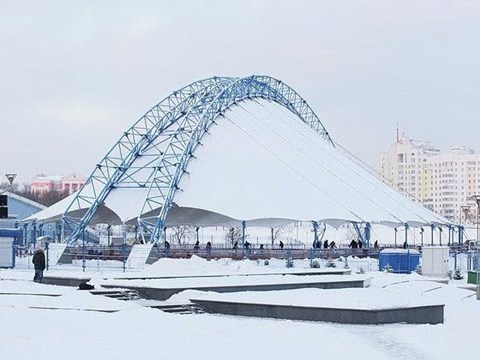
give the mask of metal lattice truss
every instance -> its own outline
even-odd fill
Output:
[[[183,174],[187,172],[188,164],[205,135],[217,119],[238,102],[257,98],[261,98],[278,103],[296,115],[318,133],[322,138],[333,146],[331,138],[319,119],[304,99],[299,96],[294,90],[279,80],[266,76],[252,76],[244,78],[214,77],[193,83],[173,93],[151,109],[123,134],[121,138],[98,164],[84,185],[75,196],[63,215],[64,227],[69,233],[66,242],[76,241],[114,188],[149,189],[137,220],[141,230],[148,235],[148,241],[157,242],[162,236],[168,211],[172,205],[174,196]],[[88,209],[79,217],[72,216],[81,209]]]

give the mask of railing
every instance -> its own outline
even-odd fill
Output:
[[[209,260],[213,259],[230,258],[236,260],[246,259],[255,260],[261,260],[274,258],[283,260],[318,259],[335,259],[342,257],[354,256],[359,258],[366,257],[377,258],[379,253],[374,249],[352,249],[348,248],[332,249],[309,249],[305,247],[286,246],[282,249],[278,248],[252,246],[248,248],[228,248],[224,246],[213,246],[208,248],[204,245],[196,250],[192,245],[173,245],[169,247],[154,246],[147,260],[148,265],[159,259],[166,258],[180,259],[196,256]],[[61,255],[56,255],[47,250],[46,255],[47,267],[54,267],[92,269],[119,269],[128,270],[139,266],[139,259],[134,258],[130,254],[132,249],[131,245],[110,246],[90,245],[80,246],[67,246]],[[16,268],[33,268],[32,259],[34,247],[15,246]]]
[[[230,258],[236,260],[246,259],[255,260],[261,260],[274,258],[284,260],[323,259],[321,260],[355,257],[357,262],[365,260],[365,269],[372,270],[366,257],[377,259],[380,249],[366,249],[342,247],[338,249],[310,249],[303,246],[292,246],[288,245],[283,248],[265,246],[261,248],[256,244],[247,249],[234,249],[219,245],[213,246],[208,250],[204,245],[197,249],[190,245],[173,245],[168,248],[161,246],[153,246],[151,253],[147,260],[148,265],[159,259],[166,258],[181,259],[196,256],[209,260],[213,259]],[[81,269],[120,269],[124,271],[131,270],[141,270],[144,260],[130,256],[132,245],[110,246],[88,245],[84,246],[67,246],[62,255],[57,258],[47,250],[46,255],[47,264],[50,268]],[[463,270],[470,270],[476,268],[476,254],[474,250],[457,247],[451,248],[450,255],[453,269],[459,268]],[[34,247],[14,246],[16,257],[15,268],[33,269],[32,259]]]

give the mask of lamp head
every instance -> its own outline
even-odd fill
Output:
[[[17,175],[18,174],[12,173],[8,173],[4,175],[6,176],[4,177],[6,177],[8,181],[10,186],[12,186],[13,182]]]
[[[478,204],[476,205],[480,207],[480,194],[476,194],[472,196],[472,199]]]

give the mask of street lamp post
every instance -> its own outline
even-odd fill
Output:
[[[9,173],[5,174],[5,175],[9,183],[9,187],[10,191],[13,185],[13,182],[15,179],[17,175],[18,174],[12,173]]]
[[[477,295],[477,300],[480,300],[480,271],[479,267],[480,261],[480,194],[472,195],[472,199],[476,201],[477,207],[477,219],[476,223],[477,231],[477,239],[476,243],[477,259],[476,263],[477,263],[476,275]]]
[[[467,223],[467,219],[470,208],[470,205],[463,205],[462,204],[461,209],[464,214],[464,224],[466,227]],[[462,221],[462,219],[460,219],[460,224]]]
[[[463,230],[461,231],[462,233],[462,242],[465,231],[465,229],[467,225],[467,220],[469,211],[471,206],[469,205],[462,205],[461,208],[461,210],[464,214]],[[462,224],[461,213],[460,215],[460,225]],[[463,245],[462,244],[461,245],[459,240],[459,246]]]
[[[12,173],[9,173],[5,174],[5,178],[6,177],[8,181],[8,185],[6,189],[2,191],[0,188],[0,194],[2,194],[7,191],[11,191],[13,186],[13,182],[17,175],[18,174]]]

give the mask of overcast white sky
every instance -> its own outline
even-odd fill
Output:
[[[40,1],[0,0],[0,173],[17,172],[21,183],[37,173],[58,174],[72,172],[88,174],[123,132],[149,108],[174,90],[195,80],[214,75],[246,76],[252,74],[267,74],[281,79],[298,91],[322,118],[332,137],[373,166],[378,152],[394,141],[396,123],[412,137],[427,140],[443,148],[459,144],[478,148],[480,132],[480,2],[460,0],[370,1],[277,1]]]

